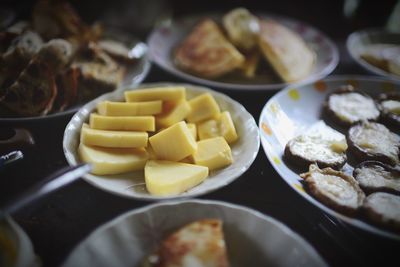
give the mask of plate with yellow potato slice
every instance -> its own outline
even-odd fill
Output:
[[[122,196],[147,200],[156,200],[168,198],[193,197],[208,193],[228,184],[240,176],[251,166],[258,152],[260,144],[258,127],[253,117],[240,103],[225,95],[207,88],[188,84],[154,83],[139,85],[128,88],[123,92],[114,92],[103,95],[83,106],[73,117],[66,127],[63,142],[64,154],[69,165],[76,165],[83,162],[92,163],[92,173],[83,176],[86,181],[103,190]]]

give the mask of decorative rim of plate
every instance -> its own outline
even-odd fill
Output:
[[[130,87],[131,90],[143,88],[169,86],[182,86],[211,93],[219,98],[224,99],[225,103],[233,105],[238,109],[237,114],[246,118],[246,120],[250,122],[252,130],[256,135],[256,139],[254,140],[254,151],[251,151],[244,165],[236,169],[236,172],[222,183],[201,191],[201,190],[188,194],[187,192],[177,195],[165,197],[155,196],[149,194],[145,195],[138,195],[119,192],[99,185],[97,182],[90,178],[91,174],[87,174],[83,176],[83,179],[90,184],[100,189],[113,194],[124,197],[138,199],[148,201],[153,201],[190,198],[200,196],[212,192],[225,186],[231,183],[238,178],[251,167],[258,154],[260,146],[260,133],[258,129],[257,124],[253,116],[247,111],[243,105],[229,96],[206,87],[192,84],[184,83],[159,82],[157,83],[153,83],[137,84]],[[75,121],[78,122],[82,120],[82,116],[88,116],[86,108],[93,105],[98,102],[112,97],[116,97],[123,92],[112,92],[103,95],[85,104],[70,120],[65,129],[63,139],[63,147],[64,155],[69,165],[77,165],[78,163],[74,154],[68,147],[67,133],[76,131],[74,124]],[[216,170],[223,172],[223,168],[220,170]]]
[[[360,43],[363,45],[361,39],[365,38],[369,38],[369,36],[374,35],[378,36],[381,35],[394,35],[399,37],[399,46],[400,44],[400,33],[391,32],[382,28],[368,28],[362,30],[351,33],[347,38],[346,43],[346,47],[348,52],[353,60],[367,71],[371,73],[385,77],[392,80],[400,81],[400,76],[390,73],[371,64],[366,61],[360,57],[360,54],[355,51],[354,47],[358,47]]]
[[[358,218],[354,218],[342,214],[334,210],[323,204],[308,193],[303,189],[303,185],[301,188],[297,187],[298,184],[291,183],[287,177],[286,179],[286,171],[281,169],[278,165],[284,166],[293,173],[293,176],[299,177],[299,175],[290,168],[281,160],[280,164],[275,163],[275,156],[268,150],[273,150],[271,145],[267,140],[265,131],[263,126],[265,117],[267,117],[267,107],[271,105],[275,100],[277,98],[284,94],[286,94],[294,87],[288,86],[271,97],[264,106],[260,114],[258,122],[263,150],[272,166],[282,179],[295,191],[307,200],[324,212],[349,224],[370,233],[376,234],[381,236],[400,241],[400,235],[383,228],[379,228],[376,226]],[[400,87],[400,82],[382,77],[376,76],[352,75],[334,75],[336,76],[331,76],[316,82],[322,82],[326,83],[343,81],[348,82],[349,80],[353,81],[374,82],[387,83],[395,84]],[[297,90],[301,90],[301,88],[312,86],[311,82],[310,84],[306,84],[296,88]]]
[[[297,82],[291,83],[283,83],[285,82],[270,84],[242,84],[221,82],[199,77],[183,71],[175,67],[173,63],[171,67],[159,61],[158,53],[151,44],[154,42],[154,39],[159,32],[170,32],[172,26],[184,24],[183,21],[189,21],[198,20],[204,17],[218,17],[222,16],[214,13],[206,13],[204,14],[198,14],[190,16],[186,16],[178,18],[168,25],[162,25],[151,32],[147,40],[147,44],[149,45],[149,52],[150,60],[163,70],[167,72],[190,82],[195,82],[207,86],[237,91],[246,90],[250,91],[273,90],[279,90],[287,86],[299,85],[312,82],[323,78],[330,74],[336,67],[339,61],[339,54],[338,49],[334,42],[323,32],[307,23],[294,19],[285,16],[266,13],[255,13],[256,16],[261,17],[268,17],[273,18],[279,21],[296,24],[297,26],[296,32],[300,34],[307,31],[311,30],[315,32],[314,39],[319,42],[324,42],[331,52],[331,56],[325,67],[317,72]]]
[[[62,267],[68,261],[78,249],[92,238],[100,234],[110,228],[114,227],[128,218],[135,215],[148,212],[158,207],[167,206],[175,206],[179,205],[192,204],[200,206],[215,206],[219,208],[225,208],[247,212],[248,214],[261,219],[261,220],[269,222],[279,228],[285,235],[289,236],[298,242],[308,252],[310,256],[319,260],[327,266],[326,261],[318,253],[312,245],[299,234],[280,221],[268,215],[249,207],[218,200],[208,200],[193,199],[189,200],[170,200],[147,205],[143,207],[124,212],[116,217],[96,228],[90,233],[79,243],[73,248],[63,262]]]
[[[146,46],[146,52],[143,56],[139,58],[137,63],[135,63],[133,68],[140,68],[140,72],[134,73],[129,73],[125,79],[130,79],[128,80],[124,80],[121,85],[111,92],[124,91],[128,87],[132,85],[140,84],[147,76],[151,68],[151,64],[148,52],[148,47],[137,39],[134,40],[131,40],[137,45]],[[41,116],[23,117],[19,117],[11,118],[13,117],[0,118],[0,122],[35,122],[48,120],[55,119],[72,115],[78,111],[82,107],[87,103],[83,103],[81,104],[72,106],[69,108],[61,112],[53,113],[47,115]]]

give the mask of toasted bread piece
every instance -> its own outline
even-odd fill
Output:
[[[237,8],[232,10],[223,16],[222,20],[225,31],[226,31],[230,41],[237,47],[244,50],[250,50],[254,49],[257,45],[258,40],[259,24],[259,20],[246,9],[244,8]]]
[[[178,67],[184,70],[203,77],[210,78],[216,78],[241,66],[244,61],[244,57],[225,37],[216,23],[210,19],[205,19],[195,26],[192,32],[187,37],[178,47],[175,54],[175,61]]]
[[[12,111],[16,114],[24,116],[35,116],[47,114],[52,109],[57,93],[57,88],[55,80],[56,73],[63,69],[70,59],[71,55],[71,49],[70,45],[67,41],[60,39],[56,39],[44,44],[34,58],[30,61],[28,65],[21,73],[16,80],[6,91],[5,95],[1,100],[0,104]]]
[[[377,192],[370,195],[366,198],[363,205],[363,209],[367,217],[374,223],[392,230],[395,230],[396,232],[400,232],[400,196],[393,195],[388,193],[381,192]]]
[[[360,188],[356,180],[351,176],[347,175],[343,172],[334,170],[329,168],[320,169],[315,163],[309,166],[309,171],[300,175],[305,181],[307,189],[313,196],[324,204],[340,212],[350,215],[354,215],[361,206],[365,198],[365,194]]]
[[[0,90],[7,88],[15,81],[22,71],[27,66],[29,62],[33,57],[39,50],[43,43],[42,39],[36,32],[27,31],[20,34],[8,33],[5,32],[4,35],[13,36],[14,37],[4,53],[0,57]],[[6,43],[7,40],[2,40],[1,39],[2,43]],[[3,37],[7,39],[7,36]]]
[[[260,20],[259,45],[266,59],[282,79],[284,82],[295,82],[305,78],[309,75],[313,68],[315,59],[315,53],[311,50],[300,36],[288,28],[272,20]]]
[[[353,169],[353,175],[359,183],[360,186],[366,193],[379,192],[379,191],[392,193],[396,194],[400,194],[400,169],[391,166],[377,161],[365,161],[360,164]]]
[[[101,40],[97,43],[100,48],[114,59],[119,62],[129,64],[136,62],[136,58],[135,58],[129,55],[130,51],[128,47],[123,43],[118,41],[107,39],[103,39],[105,40]]]
[[[375,160],[393,165],[399,164],[400,138],[398,135],[392,132],[386,127],[383,124],[371,122],[363,122],[350,128],[346,137],[349,146],[349,150],[355,157],[356,161],[360,162],[368,160]]]
[[[309,167],[310,164],[315,163],[322,167],[330,167],[338,169],[344,165],[347,159],[346,154],[347,145],[344,135],[328,126],[322,121],[320,121],[309,128],[308,130],[292,139],[286,144],[284,155],[289,162],[305,170]]]
[[[324,104],[324,112],[328,118],[336,123],[347,127],[356,123],[366,120],[371,121],[375,121],[379,119],[380,113],[379,109],[377,105],[373,99],[368,95],[361,91],[355,90],[353,86],[349,85],[344,85],[339,88],[335,91],[328,95]]]
[[[227,267],[229,266],[226,248],[222,226],[222,221],[217,219],[204,219],[202,220],[195,221],[183,227],[171,235],[167,236],[156,253],[151,255],[145,260],[147,261],[145,266],[162,267],[201,266],[204,267]]]
[[[73,69],[77,69],[79,73],[78,78],[78,102],[85,102],[97,96],[115,89],[119,86],[123,79],[126,71],[126,68],[118,64],[95,43],[90,43],[87,48],[78,55],[76,61],[72,63],[71,68]]]

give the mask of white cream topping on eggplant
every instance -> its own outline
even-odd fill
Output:
[[[342,120],[350,123],[354,123],[358,121],[365,120],[377,119],[380,113],[373,100],[370,98],[359,93],[351,92],[350,93],[338,94],[332,94],[329,98],[328,104],[330,109]]]

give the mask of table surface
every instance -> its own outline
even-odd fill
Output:
[[[288,186],[284,180],[276,173],[266,157],[261,146],[257,158],[247,172],[230,184],[214,192],[198,197],[202,199],[219,200],[247,206],[277,219],[305,238],[331,266],[373,266],[383,263],[387,265],[394,264],[400,244],[391,240],[382,238],[351,226],[326,214],[308,202]],[[78,243],[96,228],[106,222],[127,211],[150,204],[151,203],[119,197],[100,190],[82,180],[77,181],[39,200],[29,204],[13,214],[14,218],[26,232],[32,241],[35,251],[45,266],[58,266]],[[0,171],[0,204],[7,202],[23,190],[35,184],[51,173],[67,165],[62,148],[63,132],[70,116],[36,125],[12,125],[32,128],[37,142],[35,147],[24,149],[25,159]],[[236,92],[220,90],[244,105],[257,121],[264,105],[276,92]],[[338,37],[335,41],[339,48],[341,61],[333,74],[367,74],[352,61],[346,51],[343,38]],[[170,75],[153,65],[151,70],[144,82],[184,82]],[[0,128],[1,133],[8,125],[3,124]]]

